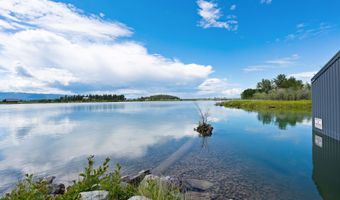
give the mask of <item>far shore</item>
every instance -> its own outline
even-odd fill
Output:
[[[135,100],[117,101],[75,101],[63,102],[51,100],[39,100],[25,101],[21,101],[12,103],[8,102],[4,102],[0,101],[0,105],[9,105],[28,104],[60,104],[65,103],[63,104],[74,103],[115,103],[134,102],[174,102],[193,101],[230,101],[226,99],[182,99],[180,100],[157,100],[147,101]]]

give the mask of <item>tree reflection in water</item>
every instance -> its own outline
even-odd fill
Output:
[[[309,122],[311,119],[311,113],[309,112],[304,112],[284,111],[259,111],[256,118],[264,124],[275,124],[279,129],[284,130],[286,129],[288,125],[291,126],[296,126],[296,124],[305,122],[305,121]]]

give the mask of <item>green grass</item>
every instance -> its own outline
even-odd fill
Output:
[[[227,101],[219,103],[217,105],[226,107],[230,108],[234,108],[243,109],[250,111],[254,110],[255,111],[263,111],[267,110],[280,111],[294,111],[311,112],[312,108],[312,101],[310,100],[287,101],[265,100],[233,100],[231,101]]]

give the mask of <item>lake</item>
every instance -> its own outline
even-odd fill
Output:
[[[339,195],[339,177],[339,158],[340,144],[330,138],[324,138],[323,148],[313,145],[312,119],[310,114],[293,112],[249,112],[215,106],[215,102],[199,102],[199,106],[204,110],[209,110],[210,115],[209,119],[214,127],[213,136],[201,139],[194,130],[200,117],[194,102],[127,102],[123,103],[47,104],[0,105],[0,193],[7,191],[27,173],[33,173],[38,176],[56,175],[58,181],[67,183],[75,179],[86,163],[86,158],[93,154],[98,164],[110,156],[112,166],[119,162],[123,167],[123,174],[135,173],[143,169],[153,169],[160,174],[202,179],[214,182],[212,192],[224,197],[238,199],[333,199]],[[323,163],[333,167],[328,169]]]

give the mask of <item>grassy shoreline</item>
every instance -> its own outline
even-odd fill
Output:
[[[287,111],[296,111],[311,112],[312,108],[312,101],[310,100],[285,101],[276,100],[230,100],[232,101],[227,101],[219,103],[215,105],[222,106],[229,108],[234,108],[248,110],[266,110]]]

